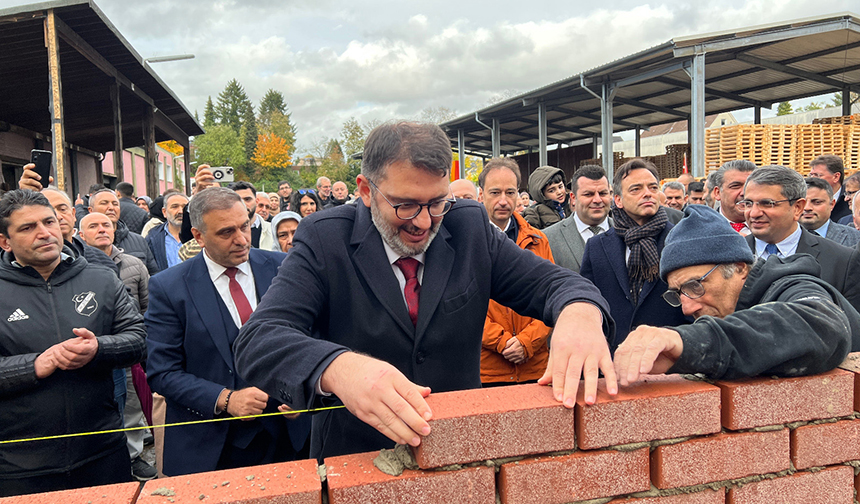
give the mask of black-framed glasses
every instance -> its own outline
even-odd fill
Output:
[[[697,279],[693,279],[683,283],[678,289],[667,289],[662,296],[665,301],[670,305],[674,307],[681,307],[681,302],[680,295],[682,294],[691,299],[697,299],[701,297],[705,294],[705,289],[702,283],[708,276],[721,265],[717,264],[701,277]]]
[[[746,210],[751,208],[756,205],[761,209],[772,209],[780,203],[785,202],[792,202],[797,200],[795,199],[790,199],[776,200],[766,199],[758,201],[754,201],[746,199],[736,202],[736,207]]]
[[[852,191],[846,191],[848,190],[844,191],[844,198],[846,201],[850,201],[853,196],[858,192],[858,190]]]
[[[311,194],[316,194],[316,191],[313,189],[299,189],[298,192],[300,195]]]
[[[398,219],[405,220],[411,220],[417,217],[421,212],[423,207],[427,207],[429,213],[431,217],[440,217],[446,214],[451,208],[457,199],[453,198],[447,198],[426,203],[405,203],[393,204],[381,191],[373,181],[368,178],[366,180],[370,183],[389,205],[393,208]]]

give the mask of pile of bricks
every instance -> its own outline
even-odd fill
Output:
[[[841,156],[846,167],[854,167],[860,160],[860,113],[852,116],[837,117],[818,120],[813,124],[797,125],[737,125],[708,129],[705,133],[705,170],[708,175],[730,160],[744,159],[754,162],[757,166],[772,165],[782,165],[793,169],[806,176],[809,172],[809,164],[815,157],[825,154]]]
[[[148,504],[187,503],[312,503],[349,504],[395,502],[401,503],[556,504],[587,502],[591,504],[762,504],[779,502],[852,504],[860,479],[854,475],[860,460],[860,353],[850,355],[840,369],[810,377],[778,379],[769,377],[712,383],[675,376],[658,376],[622,389],[615,398],[599,392],[597,405],[585,406],[581,394],[575,408],[568,411],[552,398],[550,387],[526,385],[434,394],[427,399],[433,411],[432,432],[413,453],[418,470],[405,469],[399,477],[385,474],[373,464],[378,452],[327,458],[322,468],[311,460],[160,479],[148,482],[141,488],[134,483],[1,499],[0,504],[54,502],[90,504],[113,502]]]

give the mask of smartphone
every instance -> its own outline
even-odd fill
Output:
[[[31,151],[31,163],[35,164],[35,168],[33,169],[41,178],[40,182],[43,188],[49,185],[50,176],[52,168],[52,152],[43,150],[35,149]]]

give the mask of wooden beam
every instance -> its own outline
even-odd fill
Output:
[[[135,85],[112,65],[100,54],[85,41],[71,28],[60,19],[56,19],[56,28],[59,35],[72,47],[78,52],[106,74],[112,77],[120,84],[128,89],[146,103],[151,106],[154,105],[153,99]]]
[[[155,137],[154,110],[153,106],[147,106],[145,112],[143,120],[145,160],[145,166],[146,194],[152,198],[156,197],[159,193],[158,188],[158,180],[157,155]]]
[[[183,146],[183,155],[184,177],[185,183],[184,192],[187,196],[191,196],[190,167],[190,154],[191,152],[189,147],[187,144]],[[175,165],[175,159],[174,162]]]
[[[123,158],[122,119],[121,100],[120,96],[121,92],[119,83],[116,83],[110,87],[110,96],[112,104],[112,110],[114,138],[114,145],[113,158],[114,172],[118,182],[124,181]]]
[[[49,83],[50,89],[49,97],[50,105],[52,140],[52,157],[56,175],[55,180],[57,187],[61,190],[66,191],[65,135],[63,119],[62,87],[59,54],[59,42],[57,36],[56,24],[57,20],[54,10],[49,9],[43,24],[45,33],[45,44],[48,50]]]

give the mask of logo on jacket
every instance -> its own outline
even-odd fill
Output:
[[[78,294],[72,298],[75,305],[75,309],[79,314],[90,317],[95,312],[98,307],[97,301],[95,298],[95,293],[91,291]]]
[[[20,308],[18,308],[7,318],[7,322],[10,322],[24,320],[29,319],[29,316],[23,312]]]

